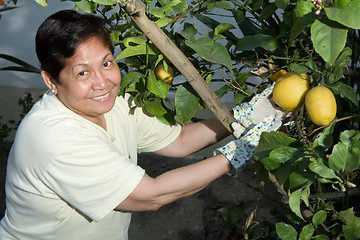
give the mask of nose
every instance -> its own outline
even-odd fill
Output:
[[[94,76],[93,85],[93,89],[96,90],[101,90],[105,88],[106,84],[106,75],[101,72],[95,72]]]

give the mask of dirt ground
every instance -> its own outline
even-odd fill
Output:
[[[279,200],[281,196],[271,184],[265,185],[262,189],[263,195],[255,190],[261,183],[259,176],[253,174],[250,164],[242,169],[237,180],[227,175],[219,178],[200,192],[190,197],[176,201],[154,212],[134,212],[129,231],[129,240],[141,240],[146,239],[155,240],[218,240],[241,239],[240,237],[230,238],[229,232],[225,226],[224,216],[227,210],[236,214],[238,218],[235,222],[235,231],[237,236],[241,236],[242,232],[242,228],[248,215],[257,207],[256,214],[254,220],[260,222],[266,220],[272,222],[276,221],[280,212],[279,206],[264,195],[267,195]],[[139,165],[143,167],[150,176],[156,176],[166,171],[186,165],[190,164],[201,159],[193,157],[178,159],[162,157],[147,153],[139,155]],[[3,150],[0,157],[1,162],[0,169],[0,201],[0,216],[3,215],[5,207],[5,197],[4,186],[6,161],[6,157]],[[5,148],[9,148],[8,144]]]
[[[279,205],[275,203],[264,195],[269,196],[280,201],[281,197],[273,185],[269,184],[262,188],[263,195],[253,189],[259,187],[261,182],[260,177],[252,173],[251,165],[249,165],[242,169],[237,179],[231,177],[226,175],[221,177],[212,183],[200,192],[190,197],[179,200],[166,206],[155,212],[137,212],[133,213],[132,223],[130,227],[129,235],[129,239],[185,240],[221,240],[230,239],[229,234],[224,226],[225,222],[223,217],[226,209],[238,213],[239,221],[235,224],[238,237],[242,234],[242,228],[248,215],[257,208],[256,214],[254,220],[260,222],[266,220],[274,223],[279,217],[280,212]],[[139,160],[139,165],[146,169],[147,173],[152,176],[156,176],[166,171],[201,160],[196,158],[175,159],[155,156],[152,154],[141,154]]]

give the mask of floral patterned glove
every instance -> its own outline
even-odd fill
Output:
[[[277,130],[282,124],[281,120],[286,113],[280,108],[275,107],[275,105],[272,101],[271,95],[274,85],[273,84],[260,93],[255,95],[250,102],[243,103],[233,108],[234,116],[237,122],[232,123],[233,133],[234,137],[238,139],[242,135],[246,133],[246,131],[252,128],[256,125],[264,121],[267,117],[272,116],[271,122],[275,119],[272,130]]]
[[[282,120],[286,113],[282,110],[275,107],[270,97],[274,85],[272,85],[259,94],[255,95],[250,102],[240,104],[233,109],[235,119],[239,122],[232,125],[235,131],[236,125],[240,125],[239,129],[243,135],[241,138],[232,141],[222,147],[215,150],[214,155],[222,154],[230,161],[234,168],[236,170],[246,163],[252,156],[256,147],[259,143],[260,137],[262,132],[276,131],[282,124]]]
[[[214,151],[214,155],[222,154],[230,161],[234,168],[236,170],[246,163],[252,156],[256,147],[259,143],[260,137],[262,132],[268,132],[273,130],[275,122],[276,121],[274,116],[269,116],[246,133],[246,135],[242,136],[240,139],[231,141],[223,147],[219,148]]]

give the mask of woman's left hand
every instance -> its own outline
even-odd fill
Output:
[[[260,93],[255,95],[249,102],[240,104],[233,108],[234,116],[237,121],[232,124],[232,127],[234,130],[233,134],[235,138],[239,138],[256,125],[263,122],[263,125],[266,125],[273,121],[272,128],[268,131],[277,130],[282,124],[282,119],[288,114],[284,110],[277,106],[272,100],[271,95],[274,86],[273,84]]]

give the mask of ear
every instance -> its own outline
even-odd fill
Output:
[[[54,84],[54,80],[53,79],[50,75],[50,74],[45,71],[41,71],[41,76],[44,82],[49,89],[55,94],[57,93],[57,91],[56,84]]]

